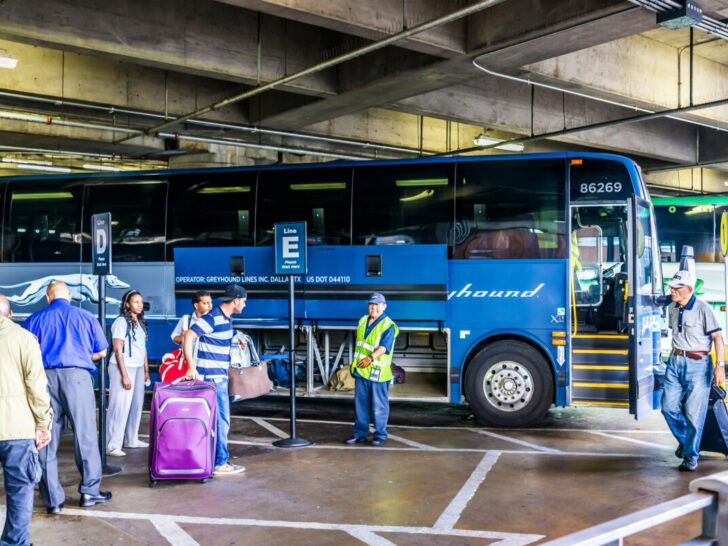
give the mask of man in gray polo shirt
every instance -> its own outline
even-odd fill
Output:
[[[666,367],[664,390],[662,401],[662,412],[671,431],[679,443],[675,455],[684,459],[679,471],[693,471],[697,469],[699,448],[709,399],[711,380],[719,385],[725,380],[724,363],[724,347],[721,329],[713,312],[709,305],[694,295],[694,279],[691,272],[683,270],[677,272],[669,283],[672,301],[668,308],[669,325],[672,331],[672,351]],[[716,364],[714,368],[710,355],[711,343],[715,343]]]

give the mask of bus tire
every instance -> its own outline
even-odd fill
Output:
[[[470,406],[477,417],[488,425],[503,427],[516,427],[532,425],[541,421],[553,402],[554,392],[553,378],[549,364],[542,354],[530,345],[516,341],[499,341],[482,349],[474,356],[465,373],[464,390]]]

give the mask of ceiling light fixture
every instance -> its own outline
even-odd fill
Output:
[[[50,172],[57,173],[70,173],[72,169],[65,167],[59,167],[43,165],[32,164],[16,163],[16,168],[20,170],[29,170]]]
[[[684,5],[666,12],[657,12],[657,23],[662,26],[673,30],[681,28],[700,24],[703,19],[702,7],[698,3],[693,0],[686,0]]]
[[[15,69],[17,65],[18,61],[17,57],[9,53],[4,49],[0,49],[0,68],[11,69]]]
[[[477,136],[473,141],[476,146],[488,146],[499,143],[504,142],[504,140],[488,136],[484,133]],[[524,143],[505,143],[500,145],[494,146],[495,148],[503,150],[518,152],[522,152],[524,149]]]
[[[114,172],[118,172],[122,169],[116,167],[101,165],[87,164],[83,164],[82,167],[83,169],[92,170],[103,171]]]

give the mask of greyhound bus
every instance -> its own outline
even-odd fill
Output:
[[[680,253],[683,245],[690,245],[694,247],[696,272],[696,293],[711,305],[722,326],[725,322],[725,297],[723,256],[720,247],[720,224],[722,213],[728,210],[728,197],[718,195],[704,196],[695,196],[653,198],[657,227],[659,231],[660,247],[663,272],[666,277],[671,277],[677,270],[680,260]]]
[[[637,419],[658,406],[661,382],[659,297],[663,288],[654,210],[638,166],[632,160],[608,154],[555,153],[226,168],[0,178],[0,291],[9,296],[19,321],[45,305],[45,288],[52,279],[62,279],[71,287],[76,303],[95,312],[98,299],[97,279],[91,275],[90,217],[97,212],[112,212],[113,274],[106,277],[109,319],[117,312],[120,296],[129,286],[140,291],[148,304],[149,352],[152,363],[174,347],[169,335],[181,315],[191,312],[190,295],[203,288],[217,298],[226,283],[237,282],[249,289],[247,308],[233,323],[252,335],[265,359],[286,353],[287,279],[274,275],[273,228],[276,222],[307,221],[308,230],[308,273],[295,279],[297,346],[306,375],[301,395],[352,396],[327,391],[327,383],[337,367],[351,362],[354,330],[371,291],[382,292],[388,300],[387,314],[401,326],[393,361],[407,371],[405,383],[392,386],[391,398],[468,404],[481,420],[495,426],[523,426],[539,422],[552,405],[593,404],[626,407]]]

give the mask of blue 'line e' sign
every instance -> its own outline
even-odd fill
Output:
[[[307,258],[306,253],[307,231],[306,222],[296,222],[294,223],[279,223],[275,224],[275,269],[276,275],[303,275],[307,273]]]

